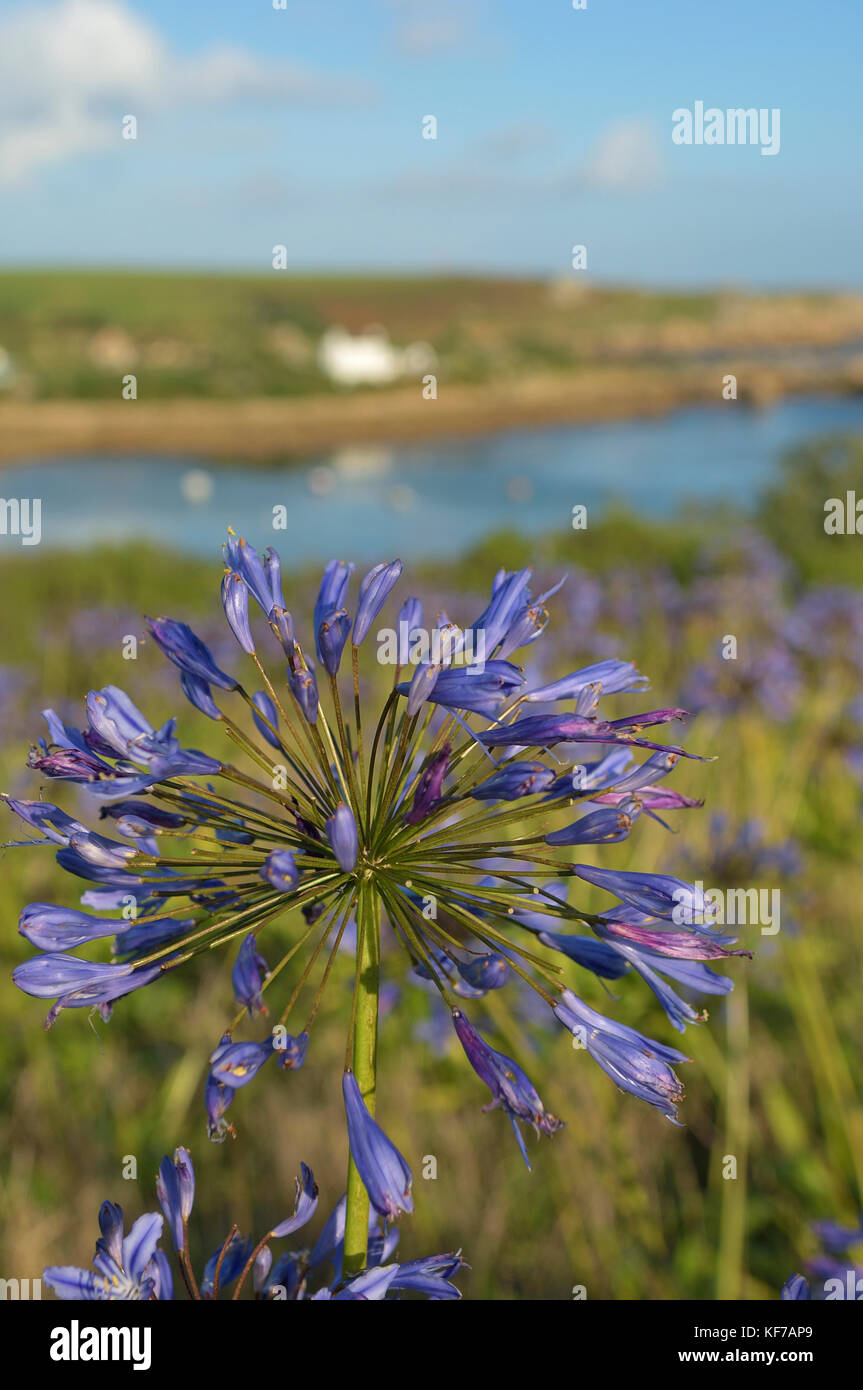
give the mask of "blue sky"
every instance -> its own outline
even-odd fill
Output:
[[[585,244],[590,278],[658,285],[859,286],[861,221],[859,74],[863,13],[859,0],[728,0],[723,6],[695,0],[590,0],[581,12],[566,0],[291,0],[277,11],[268,0],[45,0],[21,5],[0,0],[0,259],[4,264],[106,264],[269,269],[273,244],[284,244],[295,269],[568,274],[572,244]],[[678,146],[671,141],[672,111],[700,100],[708,107],[780,108],[781,149],[773,158],[752,146]],[[138,139],[121,139],[121,118],[136,115]],[[438,139],[420,138],[425,115],[438,119]]]

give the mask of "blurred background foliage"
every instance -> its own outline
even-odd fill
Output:
[[[534,561],[541,576],[569,572],[544,641],[524,655],[547,679],[608,654],[635,659],[652,680],[651,705],[683,705],[700,713],[683,735],[688,747],[717,761],[679,764],[672,785],[707,804],[675,816],[672,833],[643,816],[628,842],[573,856],[615,867],[683,873],[706,883],[782,888],[782,923],[776,936],[744,926],[740,940],[756,957],[728,963],[736,991],[679,1041],[651,993],[636,978],[619,981],[610,999],[597,980],[570,966],[570,979],[593,1006],[689,1053],[682,1129],[620,1091],[565,1034],[544,1027],[515,983],[472,1014],[529,1072],[547,1105],[568,1123],[555,1140],[529,1143],[534,1173],[524,1170],[503,1115],[481,1113],[487,1094],[441,1023],[426,986],[404,975],[404,957],[391,941],[384,954],[387,1008],[381,1031],[378,1114],[415,1171],[416,1214],[403,1220],[403,1257],[462,1246],[472,1269],[459,1281],[468,1298],[565,1299],[581,1284],[592,1299],[770,1298],[816,1246],[808,1224],[817,1217],[853,1221],[863,1190],[861,834],[863,595],[853,540],[819,533],[823,500],[860,471],[860,441],[831,442],[788,461],[784,483],[766,499],[757,531],[731,512],[652,524],[618,511],[578,537],[562,532],[535,543],[515,535],[497,535],[447,570],[407,571],[402,586],[463,623],[480,611],[495,569]],[[199,1179],[192,1236],[199,1266],[234,1223],[258,1235],[287,1213],[301,1159],[313,1166],[322,1191],[321,1221],[343,1191],[346,1147],[339,1083],[352,967],[343,959],[325,997],[306,1066],[298,1074],[266,1069],[233,1105],[238,1138],[216,1146],[206,1139],[202,1094],[207,1057],[233,1011],[227,958],[216,952],[120,1003],[110,1025],[71,1010],[43,1034],[44,1005],[5,986],[0,1103],[7,1140],[0,1181],[4,1273],[35,1278],[45,1263],[89,1262],[100,1201],[109,1196],[133,1217],[154,1207],[154,1172],[162,1154],[181,1142],[191,1147]],[[211,748],[217,732],[182,699],[174,670],[144,641],[134,663],[121,658],[123,637],[143,633],[143,613],[185,618],[237,670],[241,656],[220,616],[218,536],[212,565],[136,546],[46,557],[25,551],[0,558],[4,788],[15,796],[38,796],[38,778],[23,767],[28,743],[43,731],[38,711],[50,704],[78,723],[86,690],[112,682],[124,686],[155,724],[176,711],[184,745]],[[3,954],[8,970],[32,951],[15,932],[19,909],[30,900],[75,904],[74,886],[46,848],[3,850]],[[317,585],[315,576],[290,574],[290,543],[281,545],[288,601],[303,632]],[[290,911],[261,944],[272,964],[297,927]],[[81,810],[85,798],[68,788],[57,796],[67,810]],[[719,648],[728,633],[737,638],[738,660],[723,661]],[[631,695],[607,702],[613,715],[638,706]],[[722,1178],[727,1155],[737,1158],[737,1180]],[[421,1176],[426,1155],[437,1159],[437,1179]],[[3,838],[21,839],[21,825],[8,817]],[[121,1176],[129,1155],[137,1159],[137,1181]],[[385,674],[367,659],[364,677],[373,684]]]
[[[431,345],[448,383],[475,383],[518,377],[526,372],[614,364],[685,363],[727,352],[846,344],[857,356],[863,331],[863,301],[853,295],[834,293],[757,294],[738,291],[665,291],[581,284],[570,275],[559,279],[462,276],[178,274],[79,269],[0,271],[2,345],[15,367],[8,394],[25,399],[116,399],[120,372],[145,372],[147,399],[208,398],[224,400],[340,391],[318,361],[323,332],[336,325],[354,336],[376,328],[400,348],[418,340]]]

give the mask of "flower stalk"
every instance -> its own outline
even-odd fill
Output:
[[[375,1113],[377,1043],[380,978],[380,904],[370,878],[361,879],[358,903],[357,965],[355,986],[352,1067],[363,1099],[371,1116]],[[352,1154],[348,1164],[347,1197],[344,1244],[344,1270],[347,1275],[357,1273],[365,1267],[367,1254],[369,1215],[369,1198]]]

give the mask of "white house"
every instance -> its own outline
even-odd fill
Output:
[[[407,374],[420,373],[436,365],[436,355],[430,345],[418,342],[401,349],[393,345],[384,329],[373,326],[360,335],[352,335],[339,326],[325,330],[318,347],[318,364],[331,380],[341,385],[354,386],[363,384],[386,385]]]

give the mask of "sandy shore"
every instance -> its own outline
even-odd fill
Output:
[[[685,405],[722,403],[722,381],[727,371],[737,374],[739,403],[766,404],[787,395],[863,391],[863,367],[859,359],[825,368],[808,363],[766,365],[742,360],[689,367],[606,366],[558,374],[546,373],[472,386],[440,384],[438,400],[424,400],[418,387],[294,399],[126,401],[8,401],[0,404],[0,459],[20,462],[47,456],[86,456],[115,454],[164,455],[220,461],[269,461],[306,457],[348,445],[413,441],[491,433],[504,429],[629,418],[662,414]]]

